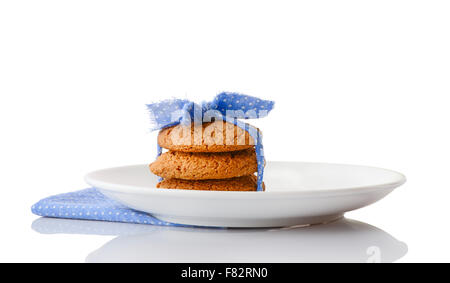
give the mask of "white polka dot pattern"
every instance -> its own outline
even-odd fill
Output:
[[[90,188],[83,190],[51,196],[41,200],[31,207],[32,213],[40,216],[77,219],[106,221],[130,223],[143,224],[184,226],[159,220],[146,213],[134,210],[106,197],[94,188]]]

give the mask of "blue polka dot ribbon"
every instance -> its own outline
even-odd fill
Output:
[[[264,117],[274,108],[274,101],[260,99],[260,98],[232,92],[222,92],[215,97],[212,102],[204,102],[197,104],[191,101],[184,99],[176,99],[166,100],[156,103],[146,104],[150,114],[151,126],[151,130],[160,130],[164,128],[180,124],[190,126],[193,122],[194,125],[209,122],[214,118],[216,120],[222,120],[235,125],[248,132],[254,141],[257,161],[257,191],[263,191],[262,186],[265,160],[261,132],[252,126],[238,119],[256,119]],[[157,155],[162,155],[162,148],[157,144]]]

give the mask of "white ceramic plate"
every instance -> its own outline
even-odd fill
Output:
[[[378,201],[406,181],[402,174],[385,169],[363,166],[317,163],[289,162],[268,162],[265,171],[264,181],[266,185],[266,192],[194,191],[190,190],[160,189],[155,188],[158,178],[150,172],[147,165],[136,165],[99,170],[88,174],[85,179],[87,183],[98,189],[107,196],[135,209],[149,213],[162,220],[175,223],[205,226],[240,227],[274,227],[326,223],[342,217],[345,212],[363,207]]]

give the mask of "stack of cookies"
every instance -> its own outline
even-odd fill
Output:
[[[257,178],[254,173],[258,171],[253,139],[248,132],[232,124],[221,121],[216,121],[189,127],[178,125],[166,128],[160,131],[158,137],[158,144],[169,151],[161,154],[149,167],[152,173],[164,179],[157,184],[157,188],[200,190],[235,191],[257,191]]]

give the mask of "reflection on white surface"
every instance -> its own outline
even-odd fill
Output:
[[[113,235],[119,235],[87,256],[86,262],[381,262],[392,262],[404,256],[407,251],[407,246],[382,230],[368,224],[345,218],[332,223],[307,227],[296,227],[273,229],[222,229],[158,226],[92,221],[40,218],[33,222],[32,228],[36,231],[43,234],[50,233]]]

